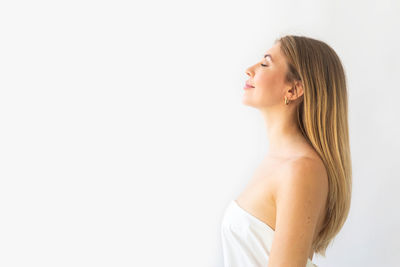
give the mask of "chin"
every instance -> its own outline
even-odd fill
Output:
[[[255,103],[254,103],[249,99],[245,97],[243,98],[242,99],[242,104],[246,106],[248,106],[255,107]]]

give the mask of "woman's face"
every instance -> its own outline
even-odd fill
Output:
[[[285,76],[288,68],[284,57],[280,50],[280,43],[278,42],[268,50],[265,57],[255,64],[246,69],[246,74],[248,74],[249,78],[246,83],[255,87],[248,89],[244,89],[243,104],[260,108],[270,107],[276,105],[285,105],[284,100],[287,90],[291,88],[289,84],[285,82]]]

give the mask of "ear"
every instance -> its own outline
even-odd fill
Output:
[[[289,100],[294,101],[299,98],[303,96],[304,92],[304,88],[302,82],[298,80],[296,80],[292,85],[292,89],[291,87],[288,91],[288,96]]]

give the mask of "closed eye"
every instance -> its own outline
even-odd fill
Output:
[[[268,67],[268,65],[262,64],[260,64],[261,66]]]

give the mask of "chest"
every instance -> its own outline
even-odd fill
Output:
[[[255,170],[250,180],[243,190],[236,199],[239,204],[250,213],[268,225],[273,229],[275,229],[276,213],[276,207],[275,202],[276,190],[279,184],[280,178],[279,173],[282,172],[282,168],[285,168],[283,162],[271,160],[264,160]]]

